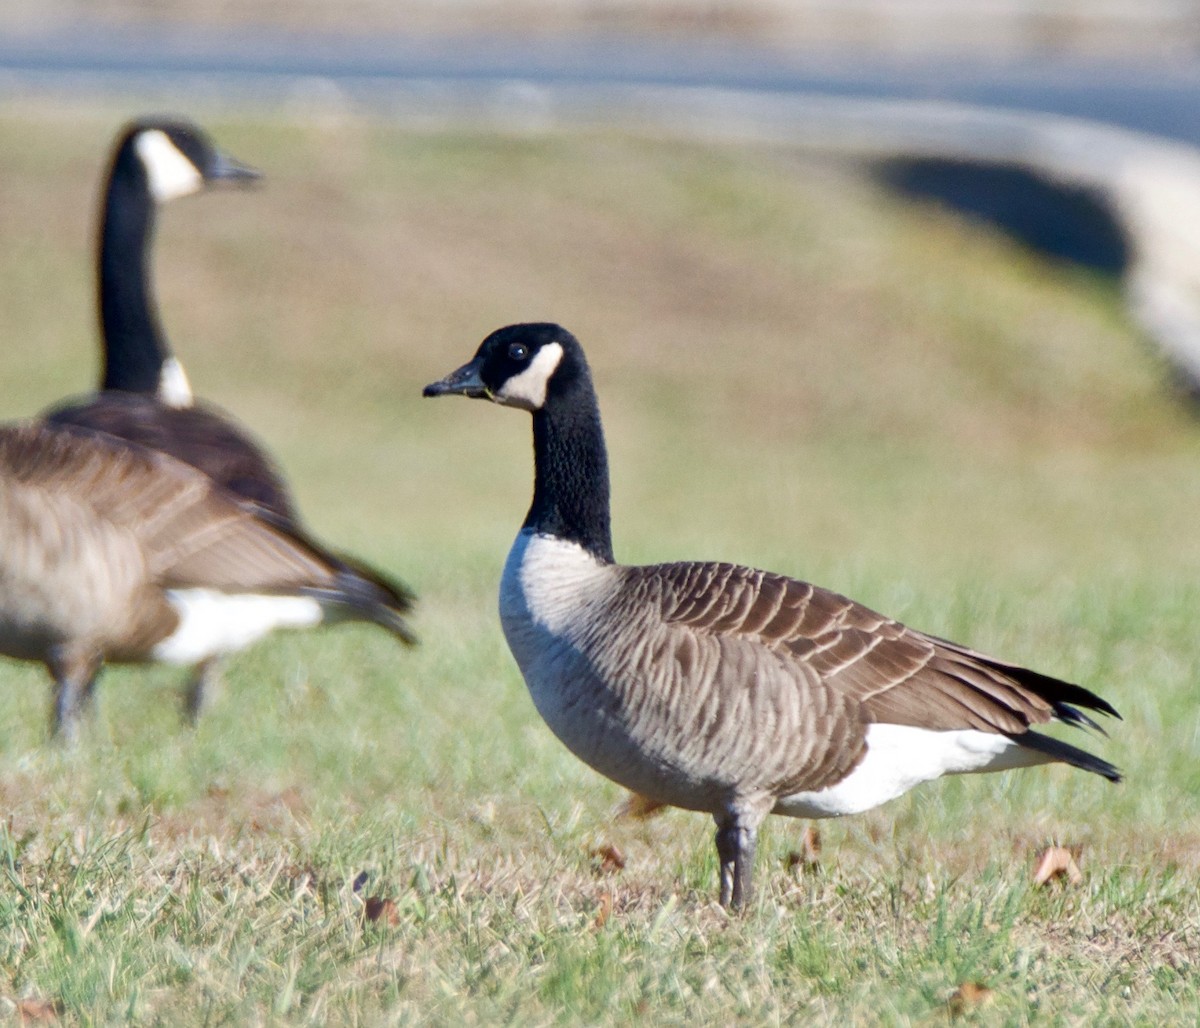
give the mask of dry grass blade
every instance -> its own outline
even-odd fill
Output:
[[[598,930],[604,927],[612,913],[613,905],[613,894],[611,889],[607,889],[602,895],[593,922],[593,927]]]

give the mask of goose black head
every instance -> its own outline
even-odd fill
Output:
[[[198,192],[212,185],[223,183],[246,185],[262,177],[259,172],[221,152],[203,130],[191,123],[179,119],[147,118],[128,125],[117,145],[113,166],[113,176],[122,173],[138,177],[156,203],[162,203]]]
[[[423,396],[463,395],[471,398],[488,399],[499,404],[534,412],[543,409],[551,397],[561,395],[575,383],[591,381],[581,346],[572,334],[554,323],[528,323],[508,326],[495,331],[482,342],[472,360],[443,378],[425,387]]]

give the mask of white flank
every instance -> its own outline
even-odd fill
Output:
[[[173,355],[164,361],[161,369],[157,391],[157,399],[166,405],[175,408],[187,408],[193,405],[194,399],[188,379],[180,362]]]
[[[162,203],[197,192],[203,187],[203,176],[191,160],[180,151],[163,131],[154,129],[139,133],[135,143],[136,151],[146,170],[151,194],[157,202]]]
[[[524,371],[508,379],[496,393],[494,398],[501,404],[531,411],[540,409],[545,402],[548,383],[563,358],[563,347],[557,343],[550,343],[540,349]]]
[[[176,664],[193,664],[220,654],[239,651],[276,629],[307,627],[320,623],[323,613],[320,604],[312,597],[244,594],[227,594],[213,589],[170,589],[166,595],[179,614],[180,622],[175,632],[155,646],[151,653],[153,659]]]
[[[782,797],[774,808],[777,813],[806,818],[834,817],[866,811],[901,795],[918,784],[949,774],[999,771],[1051,762],[1053,757],[1021,746],[1006,736],[977,730],[937,731],[915,727],[876,723],[869,726],[866,734],[867,752],[862,761],[845,779],[825,789]]]

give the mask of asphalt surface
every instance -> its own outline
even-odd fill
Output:
[[[1200,61],[1127,63],[1085,58],[1017,59],[915,57],[907,60],[858,52],[787,53],[737,42],[571,36],[521,40],[498,35],[446,38],[390,38],[128,29],[80,25],[37,36],[0,35],[0,95],[110,96],[139,106],[191,110],[206,101],[313,113],[325,106],[359,108],[388,116],[519,132],[566,131],[613,125],[661,138],[775,145],[831,151],[865,159],[891,188],[939,200],[973,217],[985,219],[1056,259],[1073,261],[1121,280],[1132,316],[1157,343],[1190,390],[1200,392]]]
[[[702,87],[840,98],[940,101],[1085,118],[1200,145],[1200,61],[1124,63],[1110,59],[1060,58],[989,59],[986,55],[951,59],[925,55],[907,60],[859,52],[787,53],[732,41],[658,40],[597,36],[521,40],[497,35],[444,38],[393,38],[110,28],[82,25],[37,36],[0,35],[0,87],[156,92],[184,96],[221,94],[266,103],[291,96],[297,87],[323,83],[360,104],[386,103],[390,93],[419,83],[486,88],[516,83],[544,86],[633,85]]]

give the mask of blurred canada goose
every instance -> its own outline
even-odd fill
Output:
[[[152,287],[151,250],[157,206],[221,183],[248,184],[260,178],[258,172],[222,153],[199,127],[176,119],[141,119],[127,126],[117,139],[106,182],[98,259],[98,295],[104,354],[104,369],[100,392],[50,409],[44,416],[49,423],[94,431],[168,454],[202,471],[251,510],[287,529],[298,530],[299,517],[285,479],[263,447],[233,418],[215,406],[194,400],[186,375],[161,330]],[[409,610],[413,596],[401,585],[386,582],[378,572],[345,558],[338,558],[345,572],[358,574],[375,586],[388,588],[395,611]],[[194,720],[203,707],[215,665],[208,659],[199,662],[186,691],[186,710]],[[399,635],[410,643],[413,639],[406,629]]]
[[[98,253],[98,301],[104,362],[100,392],[53,408],[44,416],[52,422],[96,430],[166,452],[197,467],[240,496],[290,521],[297,518],[289,489],[265,449],[226,413],[211,405],[195,402],[186,374],[162,331],[152,284],[152,247],[157,209],[161,204],[222,184],[245,185],[259,180],[260,173],[221,152],[199,127],[181,120],[154,118],[132,122],[119,134],[107,176]]]
[[[608,465],[598,405],[585,355],[574,336],[553,323],[503,327],[484,340],[472,361],[424,389],[425,396],[460,394],[532,412],[536,480],[532,504],[507,560],[500,588],[501,625],[538,710],[561,741],[599,772],[652,801],[710,813],[716,821],[722,904],[739,906],[749,898],[757,829],[768,813],[817,818],[863,812],[940,775],[999,770],[1060,761],[1119,781],[1116,767],[1065,742],[1029,731],[1031,725],[1052,720],[1097,727],[1078,707],[1117,716],[1111,705],[1087,690],[905,627],[839,595],[791,578],[729,564],[696,562],[626,567],[615,562],[611,546]]]
[[[408,630],[393,587],[350,568],[297,531],[254,514],[204,474],[164,454],[71,428],[34,423],[0,428],[0,654],[45,663],[55,680],[54,726],[68,738],[75,736],[81,706],[88,702],[103,662],[192,664],[244,648],[275,629],[343,620],[370,621],[407,640]]]

